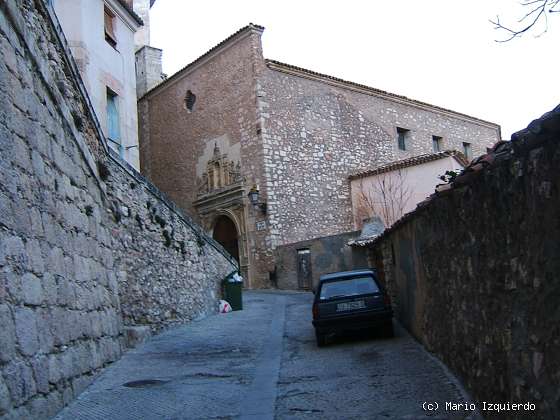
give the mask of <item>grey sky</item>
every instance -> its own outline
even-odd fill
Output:
[[[514,23],[524,12],[517,0],[404,0],[334,1],[297,0],[270,1],[262,0],[212,1],[158,0],[152,10],[151,44],[164,50],[164,72],[171,75],[243,26],[252,22],[266,27],[263,37],[263,56],[431,103],[501,124],[503,138],[508,139],[513,132],[525,127],[532,120],[560,103],[560,93],[556,73],[559,67],[558,42],[560,38],[560,17],[551,17],[548,32],[537,38],[538,31],[507,43],[495,43],[495,39],[503,35],[493,29],[488,20],[499,14],[503,21]]]

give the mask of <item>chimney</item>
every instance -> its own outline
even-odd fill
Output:
[[[148,91],[160,83],[165,77],[162,72],[162,50],[157,48],[152,47],[145,45],[136,52],[136,75],[137,97],[140,98]]]
[[[155,0],[127,0],[127,3],[133,3],[133,8],[134,12],[140,16],[144,24],[135,34],[135,41],[136,49],[138,49],[145,45],[150,45],[150,10]]]

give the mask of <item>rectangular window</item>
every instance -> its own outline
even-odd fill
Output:
[[[320,300],[328,300],[333,298],[337,298],[379,293],[381,291],[373,278],[369,276],[364,277],[359,277],[329,281],[322,284],[320,295]]]
[[[410,130],[398,127],[397,126],[398,144],[398,148],[401,150],[407,150],[407,140],[409,136],[409,131]]]
[[[104,13],[104,23],[105,39],[111,46],[115,48],[117,44],[114,28],[115,20],[115,15],[105,6]]]
[[[123,149],[120,133],[120,123],[118,109],[118,96],[114,92],[107,88],[107,103],[106,107],[107,117],[107,136],[109,141],[115,146],[118,151],[120,156],[123,157],[124,155],[124,147]]]
[[[436,136],[432,136],[433,147],[433,151],[436,152],[440,152],[442,148],[442,137]]]
[[[470,143],[464,142],[463,143],[463,152],[467,159],[470,160],[472,159],[472,147]]]

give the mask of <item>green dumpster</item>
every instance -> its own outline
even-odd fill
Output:
[[[242,310],[242,287],[243,283],[242,278],[237,272],[235,272],[226,277],[223,284],[224,286],[224,299],[230,304],[233,311]]]

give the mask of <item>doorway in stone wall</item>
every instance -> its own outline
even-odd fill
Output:
[[[299,289],[307,290],[311,289],[312,278],[311,263],[311,254],[309,249],[298,249],[297,252],[297,261],[298,281],[298,285]]]
[[[239,236],[234,222],[228,216],[221,215],[216,220],[213,231],[213,238],[224,247],[227,252],[239,262]]]

